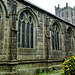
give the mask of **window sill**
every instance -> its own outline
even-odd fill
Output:
[[[35,48],[18,48],[18,50],[35,50]]]

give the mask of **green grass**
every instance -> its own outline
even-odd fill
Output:
[[[63,72],[59,70],[57,71],[51,71],[50,74],[53,74]]]
[[[38,75],[50,75],[50,73],[41,73]]]
[[[50,73],[41,73],[38,75],[50,75]],[[59,74],[57,75],[63,75],[63,73]]]
[[[63,72],[59,70],[57,71],[52,71],[48,73],[41,73],[38,75],[48,75],[58,73]],[[64,75],[62,73],[58,75]]]
[[[63,75],[63,73],[59,74],[57,75]]]

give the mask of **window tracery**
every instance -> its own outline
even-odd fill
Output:
[[[59,28],[57,24],[55,22],[52,27],[52,49],[55,50],[59,50]]]
[[[18,27],[18,47],[21,48],[19,47],[26,48],[33,48],[33,39],[34,37],[33,36],[34,24],[33,20],[34,21],[33,17],[30,12],[26,11],[25,11],[21,13],[19,18]]]

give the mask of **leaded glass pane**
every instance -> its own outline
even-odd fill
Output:
[[[31,48],[33,48],[33,24],[31,24]]]
[[[57,45],[59,51],[59,32],[57,32]]]
[[[22,26],[22,34],[25,34],[25,23],[23,21]]]
[[[25,48],[25,36],[26,35],[22,34],[22,47]]]
[[[29,23],[27,23],[27,48],[29,48]]]
[[[20,47],[20,22],[19,20],[18,29],[18,47]]]
[[[55,36],[54,40],[55,38],[55,48],[57,51],[57,41],[56,32],[56,30],[54,36]]]
[[[55,46],[57,51],[57,43],[58,45],[57,38],[57,32],[55,30]]]
[[[20,14],[20,19],[23,20],[23,14]]]
[[[29,18],[29,22],[31,22],[31,15]]]
[[[23,21],[22,26],[22,46],[24,49],[25,45],[25,23]]]
[[[18,42],[20,42],[20,32],[18,32]]]
[[[53,25],[53,30],[55,27],[55,22]]]
[[[52,48],[54,51],[54,31],[52,31]]]
[[[26,11],[24,14],[26,19],[27,19],[28,15],[28,13]]]

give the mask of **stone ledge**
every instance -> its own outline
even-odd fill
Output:
[[[13,74],[18,75],[18,72],[0,72],[0,75],[15,75]]]
[[[19,63],[16,61],[0,61],[1,66],[2,64],[5,65],[15,65]]]
[[[62,60],[52,60],[42,59],[38,59],[36,60],[18,60],[19,65],[20,64],[25,63],[47,63],[58,62],[62,62]]]
[[[2,64],[7,65],[14,65],[21,64],[34,63],[47,63],[58,62],[62,62],[62,60],[54,60],[48,59],[50,60],[44,59],[36,59],[32,60],[18,60],[6,61],[0,61],[1,66]]]

